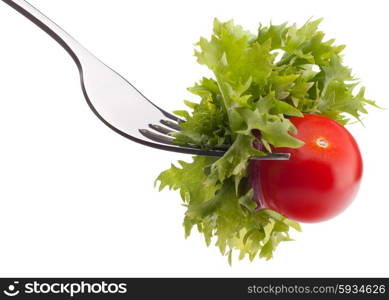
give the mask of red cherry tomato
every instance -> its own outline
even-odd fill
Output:
[[[290,119],[299,132],[294,136],[306,143],[299,149],[277,148],[273,152],[291,152],[291,159],[287,161],[251,161],[250,171],[251,180],[255,193],[256,201],[264,207],[277,211],[288,218],[303,222],[317,222],[327,220],[339,214],[351,203],[358,190],[362,175],[362,159],[358,146],[351,134],[341,125],[329,118],[316,115],[306,115],[302,118],[294,117]]]

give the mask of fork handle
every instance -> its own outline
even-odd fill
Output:
[[[87,56],[94,56],[87,50],[77,41],[60,27],[37,9],[26,1],[22,0],[1,0],[3,1],[31,21],[40,28],[44,31],[55,40],[68,52],[75,62],[78,68],[81,70],[81,65],[80,58]]]

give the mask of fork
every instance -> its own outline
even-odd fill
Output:
[[[187,154],[219,157],[223,156],[228,147],[212,149],[202,149],[193,145],[182,146],[175,144],[171,134],[180,130],[180,123],[185,121],[162,109],[149,100],[129,82],[116,72],[107,66],[86,49],[77,41],[55,23],[26,1],[22,0],[2,0],[7,4],[38,26],[61,45],[70,55],[78,67],[83,94],[90,108],[103,123],[117,133],[133,141],[153,148]],[[286,160],[290,158],[290,153],[270,153],[264,156],[255,157],[252,159],[265,160]]]

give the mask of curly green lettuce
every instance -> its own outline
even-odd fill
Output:
[[[211,39],[200,38],[195,54],[199,63],[208,67],[214,74],[213,78],[203,78],[188,90],[200,98],[199,103],[184,101],[190,111],[182,110],[174,112],[185,120],[181,125],[181,131],[174,134],[175,142],[182,145],[189,144],[204,148],[229,147],[222,158],[194,157],[192,162],[179,161],[177,166],[172,164],[171,168],[161,173],[156,180],[161,191],[166,187],[172,190],[178,190],[187,209],[184,220],[185,234],[189,236],[194,226],[203,235],[208,246],[214,241],[223,255],[227,255],[231,264],[233,250],[238,250],[240,260],[247,255],[251,261],[257,256],[270,259],[279,242],[291,240],[289,233],[290,228],[301,231],[299,224],[287,219],[274,211],[266,209],[258,209],[252,199],[253,191],[248,182],[248,162],[251,157],[266,154],[254,147],[254,142],[261,143],[266,151],[271,152],[271,147],[282,147],[299,148],[304,143],[292,136],[297,130],[289,120],[288,116],[301,116],[305,113],[320,114],[331,118],[344,125],[352,118],[359,120],[367,111],[365,105],[376,105],[373,101],[365,99],[365,88],[356,89],[359,83],[349,68],[343,65],[341,53],[345,46],[334,44],[334,40],[324,40],[324,33],[318,30],[321,19],[308,22],[301,27],[284,24],[259,27],[257,34],[253,34],[230,21],[224,22],[215,19]],[[253,130],[261,133],[253,136]]]

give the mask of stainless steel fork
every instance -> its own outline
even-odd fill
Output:
[[[180,129],[179,123],[183,121],[172,114],[165,111],[150,101],[124,78],[103,63],[55,23],[26,1],[22,0],[2,0],[7,4],[38,26],[60,44],[70,55],[78,67],[83,94],[90,108],[103,123],[117,133],[135,142],[158,149],[196,155],[213,156],[218,157],[223,155],[227,149],[218,149],[206,150],[193,146],[182,146],[175,144],[169,134]],[[287,153],[275,153],[259,157],[254,159],[273,160],[287,160],[291,155]]]

